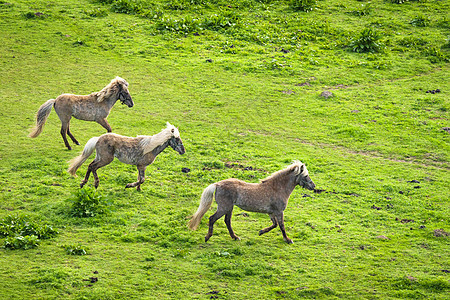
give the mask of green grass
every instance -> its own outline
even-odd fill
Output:
[[[445,299],[449,289],[449,236],[435,236],[435,230],[449,231],[449,134],[442,128],[449,127],[449,5],[447,1],[408,1],[398,4],[391,1],[316,1],[315,8],[306,12],[295,10],[291,1],[210,0],[138,1],[0,1],[0,64],[3,76],[0,118],[0,221],[10,216],[25,218],[57,230],[56,236],[41,240],[30,250],[0,248],[0,299],[264,299],[293,298],[396,299]],[[142,193],[123,187],[137,178],[136,168],[116,161],[99,170],[99,195],[108,200],[108,209],[91,217],[75,217],[72,205],[88,163],[79,168],[77,179],[67,173],[68,162],[83,149],[75,145],[73,151],[66,150],[59,133],[60,121],[52,111],[41,135],[34,140],[27,137],[39,105],[63,93],[87,94],[102,89],[115,75],[127,79],[135,105],[132,109],[116,104],[108,119],[115,133],[131,136],[159,133],[167,121],[178,126],[187,152],[182,156],[167,148],[147,170]],[[232,224],[241,241],[232,241],[222,220],[218,221],[209,243],[202,242],[207,231],[207,219],[214,211],[216,203],[194,233],[187,228],[188,217],[196,211],[202,190],[211,183],[232,177],[255,183],[297,159],[306,163],[312,179],[322,194],[296,188],[285,211],[286,231],[295,244],[285,245],[278,229],[259,237],[258,230],[271,224],[268,216],[235,209]],[[83,146],[91,137],[105,133],[99,124],[72,119],[71,130]],[[380,35],[377,51],[358,53],[353,50],[355,41],[367,28]],[[334,97],[320,97],[323,90],[332,92]],[[1,247],[8,237],[0,236]],[[441,93],[426,93],[440,88]]]

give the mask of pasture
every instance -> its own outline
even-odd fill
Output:
[[[0,299],[441,299],[447,299],[450,290],[449,205],[450,186],[449,165],[450,53],[448,1],[334,0],[311,1],[241,0],[89,0],[71,1],[17,0],[0,2],[0,62],[2,78],[0,107]],[[107,133],[98,123],[71,119],[70,130],[80,143],[68,151],[60,135],[61,122],[53,109],[39,137],[29,138],[39,106],[63,93],[85,95],[102,90],[116,75],[125,79],[134,104],[131,108],[116,102],[107,119],[113,133],[133,137],[158,133],[170,122],[178,128],[186,151],[183,156],[167,148],[146,170],[142,191],[123,188],[138,178],[136,167],[115,161],[97,171],[101,183],[95,193],[92,180],[79,189],[88,164],[80,167],[75,178],[68,173],[69,161],[80,154],[89,139]],[[317,189],[312,191],[296,187],[284,212],[285,230],[293,244],[285,243],[278,228],[259,236],[258,231],[272,224],[268,216],[234,208],[231,223],[240,241],[231,239],[222,217],[215,224],[213,237],[205,244],[208,222],[218,205],[214,202],[195,232],[188,228],[189,217],[197,210],[202,192],[210,184],[230,177],[256,183],[297,160],[304,162]]]

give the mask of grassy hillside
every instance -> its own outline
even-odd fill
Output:
[[[449,140],[449,63],[450,55],[448,1],[287,1],[155,0],[0,1],[0,64],[3,76],[0,122],[0,299],[261,299],[296,298],[393,299],[419,298],[445,299],[449,289]],[[40,136],[34,140],[27,137],[40,104],[63,93],[87,94],[101,90],[115,75],[127,79],[135,105],[132,109],[116,103],[108,119],[115,133],[130,136],[155,134],[165,127],[166,120],[178,127],[187,152],[182,157],[168,147],[147,170],[142,192],[123,187],[137,178],[136,168],[116,161],[99,170],[98,209],[87,211],[73,205],[87,195],[80,194],[79,184],[90,160],[79,169],[77,179],[67,174],[68,161],[80,153],[88,139],[106,132],[99,124],[71,119],[71,130],[82,145],[66,151],[60,133],[60,121],[53,110]],[[196,211],[203,189],[211,183],[232,177],[255,183],[290,164],[294,159],[304,161],[317,188],[316,193],[296,187],[285,212],[286,230],[294,245],[284,243],[279,229],[258,237],[258,231],[271,224],[269,216],[235,209],[232,224],[241,241],[232,241],[222,220],[217,221],[213,237],[204,244],[208,217],[216,210],[215,202],[196,232],[187,228],[188,217]],[[83,190],[93,194],[93,179]],[[80,210],[91,217],[79,217]]]

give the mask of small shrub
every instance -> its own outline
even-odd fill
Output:
[[[450,56],[443,52],[439,48],[434,46],[435,47],[427,47],[424,51],[424,53],[432,63],[443,62],[450,62]]]
[[[5,240],[4,244],[4,248],[15,250],[16,249],[21,249],[25,250],[34,248],[38,246],[40,241],[37,236],[33,235],[29,236],[28,235],[24,236],[19,235],[12,237],[7,237]]]
[[[9,215],[0,221],[0,236],[8,237],[19,236],[35,236],[40,239],[48,239],[55,236],[58,232],[49,225],[43,225],[36,222],[31,221],[28,217],[24,216],[13,216]]]
[[[85,14],[91,17],[104,17],[108,15],[108,11],[106,9],[102,8],[96,8],[89,10],[84,10]]]
[[[370,14],[372,10],[372,8],[370,2],[366,4],[361,4],[357,9],[351,12],[353,14],[359,16],[366,16]]]
[[[82,244],[78,244],[76,245],[68,245],[64,246],[66,253],[70,255],[77,255],[81,256],[83,255],[87,255],[87,251],[84,246],[80,245]]]
[[[316,7],[316,0],[291,0],[290,3],[291,8],[294,10],[298,11],[302,11],[306,12],[311,11]]]
[[[187,16],[179,20],[170,18],[162,18],[157,20],[156,25],[156,29],[161,32],[188,33],[195,31],[201,30],[199,20],[194,18]]]
[[[138,14],[142,12],[143,11],[143,7],[141,1],[129,0],[120,0],[116,1],[112,1],[111,6],[112,10],[117,13],[132,14]]]
[[[110,204],[107,200],[105,196],[93,188],[84,188],[78,190],[70,200],[72,203],[72,207],[70,212],[71,216],[78,217],[93,217],[98,215],[103,214],[109,211],[108,207]]]
[[[417,27],[425,27],[429,25],[430,21],[428,18],[422,15],[419,15],[414,18],[414,19],[410,21],[410,24]]]
[[[189,7],[189,3],[187,1],[183,0],[171,0],[166,6],[167,9],[176,10],[184,10],[188,8]]]
[[[202,23],[203,27],[207,29],[215,31],[228,28],[233,27],[237,25],[239,21],[238,15],[232,12],[227,11],[218,15],[216,14],[204,19]]]
[[[421,47],[426,45],[428,42],[422,38],[412,37],[406,37],[404,38],[397,43],[401,46],[402,46],[410,48],[421,48]]]
[[[377,32],[374,30],[370,28],[365,28],[356,39],[354,39],[350,42],[350,46],[353,52],[363,53],[368,52],[378,52],[381,50],[382,44],[378,41],[381,39],[381,35]]]

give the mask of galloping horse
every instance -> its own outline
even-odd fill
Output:
[[[72,149],[67,140],[66,133],[77,146],[79,143],[71,133],[69,127],[70,121],[72,116],[80,120],[95,121],[101,125],[110,133],[112,130],[106,119],[109,114],[111,109],[118,99],[129,107],[134,105],[128,90],[128,85],[127,81],[117,76],[104,88],[101,91],[92,93],[89,95],[84,95],[62,94],[55,99],[51,99],[45,102],[39,109],[36,115],[36,126],[28,136],[35,139],[42,131],[44,125],[51,111],[53,106],[57,114],[61,121],[61,134],[66,147],[70,150]]]
[[[209,240],[213,233],[213,224],[225,214],[225,222],[231,237],[236,240],[241,240],[235,234],[231,226],[231,219],[233,207],[235,205],[246,211],[265,213],[269,214],[272,222],[272,225],[259,231],[259,236],[279,226],[283,236],[284,241],[288,243],[293,243],[291,239],[287,237],[284,225],[284,212],[290,195],[297,185],[310,190],[315,190],[315,185],[311,179],[305,165],[298,160],[285,169],[277,172],[273,174],[259,183],[249,183],[236,179],[226,179],[210,185],[203,191],[199,207],[197,211],[192,217],[189,223],[190,229],[196,230],[203,216],[211,206],[213,200],[214,192],[217,205],[217,210],[209,219],[209,229],[208,233],[205,237],[205,243]]]
[[[138,182],[126,184],[126,188],[135,187],[140,191],[140,185],[145,181],[145,170],[148,165],[152,164],[158,154],[160,153],[169,145],[180,154],[184,154],[185,150],[178,129],[167,122],[167,127],[159,133],[152,136],[147,136],[127,137],[112,133],[106,133],[99,137],[93,137],[87,143],[81,155],[73,159],[68,170],[70,174],[75,175],[77,170],[87,159],[93,152],[96,148],[96,156],[89,166],[84,179],[79,186],[83,187],[87,182],[92,171],[94,178],[94,185],[96,189],[99,185],[99,181],[96,170],[107,165],[113,161],[115,156],[122,162],[127,164],[136,165],[138,170]]]

